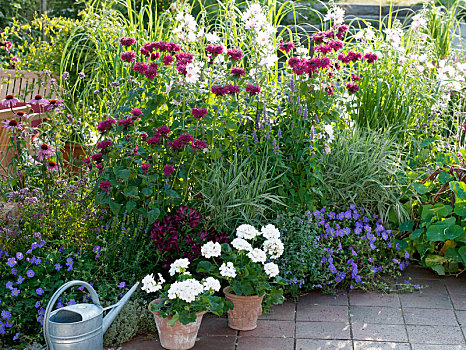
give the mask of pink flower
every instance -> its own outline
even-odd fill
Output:
[[[103,193],[104,192],[108,192],[106,193],[110,192],[111,182],[108,180],[103,180],[99,185],[99,186]]]
[[[96,163],[100,163],[104,160],[103,159],[102,153],[97,153],[91,156],[92,161],[95,161]]]
[[[211,87],[211,91],[214,95],[218,96],[222,96],[228,94],[228,89],[225,89],[225,87],[220,85],[214,85]]]
[[[355,74],[352,74],[352,80],[355,81],[360,81],[361,78],[359,78],[361,77]]]
[[[8,94],[4,100],[2,100],[2,105],[6,107],[10,107],[10,108],[15,106],[19,101],[17,98],[15,98],[13,94]]]
[[[355,93],[359,91],[360,88],[358,84],[348,83],[346,86],[347,90],[351,93]]]
[[[122,126],[123,130],[125,130],[130,126],[134,125],[134,119],[133,121],[131,117],[126,117],[123,119],[118,121],[118,126]]]
[[[61,100],[51,99],[45,106],[44,104],[44,109],[47,111],[54,109],[63,105],[63,100]]]
[[[331,40],[333,41],[330,41],[329,45],[335,52],[341,50],[343,47],[343,43],[341,41],[335,40]]]
[[[207,113],[207,109],[205,108],[197,109],[199,108],[193,108],[191,109],[191,113],[195,118],[199,119],[204,117]]]
[[[171,131],[168,126],[164,126],[166,125],[162,126],[161,126],[157,129],[156,134],[158,136],[166,137],[167,135],[171,133]]]
[[[200,140],[196,140],[192,143],[192,147],[196,150],[202,150],[207,148],[207,144],[204,141]]]
[[[136,53],[133,51],[126,51],[128,52],[123,52],[120,57],[121,57],[122,60],[126,62],[132,62],[136,60]]]
[[[193,136],[190,134],[183,134],[181,135],[180,135],[178,139],[183,143],[186,145],[190,143],[194,140]]]
[[[105,134],[108,130],[112,129],[113,125],[117,122],[112,118],[110,118],[108,119],[100,122],[97,128],[98,131],[102,133],[100,134]]]
[[[231,75],[239,77],[244,75],[245,73],[245,69],[240,67],[233,67],[231,70]]]
[[[335,90],[335,86],[333,85],[326,87],[326,89],[328,96],[332,96],[333,95]]]
[[[192,54],[188,52],[183,52],[185,53],[179,53],[175,55],[175,57],[177,61],[177,63],[187,65],[185,64],[192,63],[194,57],[193,54]]]
[[[30,100],[28,103],[33,105],[46,104],[48,101],[41,96],[43,95],[38,94],[36,95],[35,95],[34,99]]]
[[[165,176],[169,177],[173,174],[174,170],[174,167],[171,165],[168,164],[163,167],[163,172]]]
[[[156,145],[156,144],[160,143],[160,137],[156,136],[153,136],[147,139],[147,144],[151,145],[152,146]]]
[[[332,51],[332,47],[329,45],[318,45],[320,46],[315,46],[314,49],[315,52],[320,52],[324,54],[328,53]]]
[[[378,56],[376,54],[372,53],[366,53],[364,56],[364,57],[367,61],[369,63],[374,63],[378,58]]]
[[[135,117],[142,115],[143,113],[139,108],[135,108],[130,112],[133,116],[137,116]]]
[[[126,46],[130,46],[134,44],[135,43],[135,39],[131,37],[124,37],[120,38],[120,41],[121,45]]]
[[[286,51],[284,52],[288,53],[292,50],[294,46],[293,42],[289,41],[291,42],[281,43],[279,45],[279,49],[282,51]]]
[[[10,131],[21,130],[23,125],[22,124],[22,123],[15,119],[9,119],[2,121],[3,127],[7,129],[6,130]]]
[[[18,111],[14,116],[21,121],[23,119],[28,119],[29,116],[24,112],[22,111]]]
[[[160,52],[156,51],[156,52],[151,53],[150,57],[152,61],[154,61],[158,59],[159,57],[160,59]]]
[[[58,171],[59,169],[59,164],[54,161],[48,161],[47,164],[47,170],[52,171]]]
[[[227,50],[227,55],[232,61],[236,61],[240,60],[243,56],[243,54],[242,50],[238,49],[231,49]]]
[[[150,168],[150,164],[148,163],[143,163],[142,162],[141,169],[143,172],[143,173],[147,174]]]
[[[224,88],[228,90],[227,94],[232,95],[239,93],[241,90],[239,86],[233,84],[229,84],[224,86]]]
[[[144,62],[138,62],[134,64],[133,69],[136,72],[143,73],[148,70],[148,65]]]
[[[42,161],[51,157],[54,153],[54,149],[52,146],[45,143],[42,143],[38,149],[37,156],[40,161]]]
[[[251,96],[259,94],[261,90],[260,86],[256,85],[249,84],[249,86],[248,84],[245,90],[251,95]]]
[[[152,79],[157,75],[158,67],[157,63],[153,62],[151,62],[147,70],[144,73],[147,78]]]
[[[174,60],[173,56],[167,55],[162,58],[163,65],[164,64],[166,66],[170,65],[173,61]]]
[[[169,142],[167,146],[172,148],[178,151],[183,149],[186,146],[179,138]]]

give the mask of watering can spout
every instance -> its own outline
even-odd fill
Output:
[[[103,333],[105,333],[108,329],[116,317],[120,312],[126,303],[127,303],[131,296],[136,290],[139,284],[139,282],[137,282],[123,297],[120,301],[113,305],[104,309],[104,311],[106,310],[113,309],[104,317],[103,322]]]

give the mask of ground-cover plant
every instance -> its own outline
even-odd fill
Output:
[[[200,281],[193,277],[188,271],[189,265],[189,260],[184,258],[174,261],[170,267],[170,275],[174,277],[175,281],[164,285],[165,281],[161,274],[158,274],[157,282],[154,278],[153,274],[146,276],[142,281],[143,284],[142,289],[148,293],[159,292],[159,303],[152,303],[150,307],[152,312],[158,312],[162,318],[170,318],[169,323],[172,327],[177,321],[184,325],[196,321],[198,312],[211,312],[219,316],[231,309],[233,304],[222,297],[216,296],[215,293],[220,291],[221,286],[220,281],[211,276],[207,277]]]
[[[461,159],[453,153],[438,153],[434,163],[436,169],[426,177],[414,183],[411,199],[408,203],[411,209],[411,220],[407,221],[400,225],[400,231],[406,232],[406,239],[413,257],[419,260],[421,264],[431,268],[440,275],[457,273],[463,270],[466,265],[466,234],[463,222],[466,215],[466,197],[465,172],[460,161],[466,154],[463,149],[460,154]]]
[[[345,211],[331,211],[325,208],[313,212],[314,219],[317,224],[317,231],[320,236],[320,243],[326,252],[321,261],[333,276],[326,284],[322,286],[324,290],[335,291],[340,288],[352,290],[357,289],[367,290],[371,289],[391,291],[394,276],[399,276],[400,272],[409,264],[409,252],[400,250],[408,247],[404,242],[396,240],[392,232],[384,226],[376,214],[371,214],[351,204]]]
[[[324,202],[329,206],[342,208],[354,203],[358,208],[363,207],[368,212],[377,213],[385,223],[390,217],[396,221],[404,221],[408,215],[400,200],[403,189],[397,178],[404,172],[403,156],[394,134],[389,131],[379,133],[356,126],[352,128],[336,132],[336,137],[332,144],[332,151],[323,156],[322,167],[322,190],[324,194]]]
[[[197,267],[197,273],[208,274],[227,281],[229,292],[239,296],[261,296],[266,295],[268,302],[275,304],[283,302],[283,290],[279,287],[283,283],[279,273],[279,267],[274,261],[283,254],[284,246],[280,238],[280,231],[270,223],[259,231],[249,224],[241,224],[236,231],[236,238],[232,240],[231,246],[227,243],[222,244],[211,241],[202,246],[201,252],[204,257],[213,261],[205,260],[200,262]]]
[[[330,279],[332,275],[321,261],[326,253],[321,243],[320,237],[317,228],[317,224],[311,212],[307,211],[303,213],[293,214],[285,212],[280,212],[272,222],[276,227],[280,227],[281,238],[285,247],[283,254],[277,261],[280,269],[280,276],[285,280],[285,292],[290,294],[295,297],[308,290],[322,288]]]

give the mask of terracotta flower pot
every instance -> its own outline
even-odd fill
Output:
[[[234,306],[233,310],[228,310],[228,324],[230,328],[241,331],[252,330],[257,327],[257,319],[262,313],[262,301],[264,296],[238,296],[228,292],[228,286],[223,291],[226,297],[226,299],[232,301]]]
[[[172,317],[162,318],[158,312],[153,312],[151,309],[151,304],[159,304],[163,299],[155,299],[149,305],[149,310],[153,313],[159,336],[161,345],[164,348],[170,350],[186,350],[194,347],[196,339],[202,321],[203,315],[207,312],[201,312],[197,313],[197,318],[195,322],[184,325],[178,321],[172,326],[168,323]]]
[[[75,174],[79,173],[79,167],[83,164],[83,160],[85,156],[85,150],[83,145],[75,143],[66,142],[62,151],[63,153],[63,158],[64,166],[66,167],[67,171],[71,171]]]

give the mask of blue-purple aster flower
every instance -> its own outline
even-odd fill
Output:
[[[17,263],[15,258],[9,258],[7,261],[7,266],[12,267],[14,267]]]
[[[40,296],[43,295],[44,291],[43,289],[39,287],[39,288],[36,289],[37,296],[38,295]]]
[[[11,295],[14,296],[18,296],[20,294],[20,290],[16,288],[13,288],[11,291]]]
[[[27,270],[26,275],[30,278],[34,277],[35,273],[33,270]]]
[[[120,282],[117,287],[120,289],[124,288],[126,286],[126,282]]]

